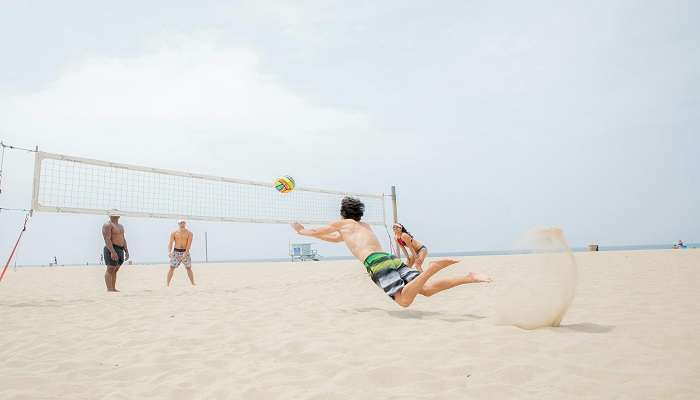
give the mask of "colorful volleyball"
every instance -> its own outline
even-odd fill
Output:
[[[289,176],[285,176],[278,178],[275,182],[275,189],[281,193],[285,193],[289,192],[293,190],[295,186],[295,182],[293,178]]]

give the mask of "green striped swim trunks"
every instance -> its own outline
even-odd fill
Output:
[[[408,267],[398,258],[390,254],[381,252],[376,252],[371,254],[365,259],[364,264],[373,282],[383,290],[388,295],[393,298],[395,294],[401,291],[403,287],[418,276],[420,272],[414,269]]]

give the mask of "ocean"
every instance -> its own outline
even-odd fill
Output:
[[[526,254],[531,252],[526,250],[482,250],[479,251],[430,252],[430,257],[459,257],[478,256],[501,255]],[[672,244],[649,244],[645,245],[599,245],[599,251],[623,251],[672,249]],[[290,257],[278,257],[274,258],[245,258],[233,259],[209,260],[209,264],[216,263],[240,263],[263,262],[290,262]],[[46,265],[17,265],[17,267],[50,267],[73,266],[102,266],[102,264],[91,263],[87,264],[62,264],[50,266]],[[320,261],[347,260],[352,260],[353,256],[321,256]],[[144,266],[161,265],[167,263],[167,260],[158,260],[156,261],[139,261],[137,265]],[[584,252],[588,251],[586,247],[572,247],[571,250],[575,252]],[[688,249],[700,248],[700,243],[686,243]],[[193,259],[192,263],[204,263],[204,260]]]

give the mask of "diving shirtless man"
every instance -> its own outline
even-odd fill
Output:
[[[120,216],[116,213],[111,213],[109,217],[109,221],[103,224],[102,229],[102,233],[105,244],[103,251],[104,260],[107,267],[104,278],[106,286],[108,292],[120,292],[116,288],[116,283],[117,273],[124,261],[129,260],[129,253],[123,227],[119,222]]]
[[[402,307],[407,307],[411,305],[418,294],[428,297],[445,290],[464,284],[492,281],[488,276],[472,272],[465,276],[428,281],[430,278],[442,269],[458,262],[457,260],[447,259],[430,262],[428,267],[421,272],[407,266],[399,259],[390,254],[383,251],[377,238],[369,225],[361,221],[364,211],[364,205],[358,198],[346,197],[342,200],[340,213],[343,218],[327,226],[316,229],[305,229],[303,225],[296,223],[292,225],[294,230],[301,235],[313,237],[330,242],[344,242],[352,254],[359,260],[363,262],[373,282]]]
[[[185,220],[178,220],[178,229],[171,233],[168,244],[168,253],[170,260],[170,267],[167,276],[167,281],[166,286],[170,286],[171,281],[175,270],[180,264],[184,264],[186,268],[187,274],[192,285],[195,286],[190,255],[190,249],[192,242],[193,236],[192,232],[187,229]]]

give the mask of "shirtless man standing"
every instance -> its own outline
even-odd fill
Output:
[[[129,259],[129,253],[123,227],[119,222],[119,215],[115,213],[111,213],[109,217],[111,220],[102,225],[102,233],[105,243],[103,251],[104,260],[107,267],[105,274],[105,282],[108,292],[120,292],[116,288],[116,281],[117,273],[124,261]]]
[[[192,232],[187,229],[185,220],[179,220],[178,223],[179,228],[171,233],[168,244],[168,255],[170,259],[170,267],[167,276],[167,285],[169,287],[175,270],[182,262],[185,265],[188,277],[192,285],[195,286],[193,274],[191,267],[190,247],[191,247],[193,236]]]
[[[402,307],[407,307],[411,305],[418,294],[428,297],[445,290],[464,284],[492,281],[488,276],[472,272],[465,276],[428,281],[430,278],[442,269],[458,262],[457,260],[447,259],[430,262],[428,267],[421,272],[407,266],[399,259],[392,255],[383,251],[377,238],[369,225],[360,221],[364,213],[364,205],[358,198],[346,197],[342,200],[340,213],[343,218],[327,226],[316,229],[305,229],[303,225],[296,223],[292,225],[295,231],[301,235],[313,237],[330,242],[344,242],[350,251],[358,260],[363,261],[367,271],[373,282]]]

